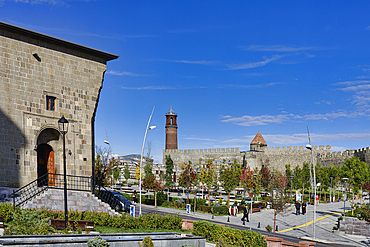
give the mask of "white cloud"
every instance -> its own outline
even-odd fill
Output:
[[[200,89],[205,88],[207,87],[201,86],[186,87],[178,86],[164,86],[158,85],[156,86],[152,86],[134,87],[121,87],[122,89],[129,90],[178,90],[195,89]]]
[[[252,116],[246,115],[239,117],[234,117],[229,115],[225,116],[221,116],[221,122],[232,123],[241,126],[255,126],[271,124],[281,124],[285,122],[296,120],[323,120],[327,121],[338,118],[352,118],[365,115],[363,113],[356,111],[353,112],[341,111],[334,112],[322,114],[308,114],[302,116],[290,113],[286,113],[285,110],[282,114],[274,115],[268,115]],[[370,94],[369,97],[363,97],[363,99],[358,99],[364,101],[370,101]]]
[[[311,50],[316,50],[319,48],[311,47],[298,47],[279,45],[273,45],[269,46],[263,45],[252,45],[254,46],[244,47],[245,50],[256,51],[264,51],[283,52],[295,52]]]
[[[241,117],[236,117],[226,116],[220,121],[222,122],[226,122],[235,124],[241,126],[248,126],[265,125],[273,123],[282,123],[290,119],[290,115],[284,114],[280,115],[273,116],[271,115],[251,116],[245,115]]]
[[[108,74],[120,76],[132,76],[137,77],[142,76],[146,76],[148,75],[134,73],[125,71],[120,72],[120,71],[111,70],[106,72]]]
[[[22,3],[37,4],[41,4],[45,3],[55,5],[60,4],[64,4],[67,2],[63,0],[9,0],[17,3]]]
[[[213,64],[218,63],[217,61],[213,61],[199,60],[200,61],[193,60],[195,61],[189,60],[161,60],[161,61],[177,63],[194,64],[206,65],[210,65]]]
[[[238,70],[255,68],[264,66],[269,63],[279,59],[283,57],[284,56],[276,55],[275,55],[270,58],[264,58],[264,60],[263,61],[255,62],[240,64],[236,64],[226,65],[228,68],[224,70]]]
[[[283,82],[270,82],[272,83],[261,84],[249,85],[233,84],[227,84],[221,85],[217,88],[260,88],[273,86],[281,84],[286,84]]]

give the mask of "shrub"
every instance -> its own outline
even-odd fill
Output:
[[[8,228],[4,230],[4,235],[44,235],[55,231],[49,224],[49,218],[43,218],[43,214],[40,214],[40,210],[23,210],[13,214],[13,221]]]
[[[230,212],[229,211],[227,206],[213,206],[212,209],[213,214],[218,215],[226,215]]]
[[[167,199],[167,195],[162,191],[158,191],[157,194],[157,203],[158,205],[162,205],[164,201],[165,202]]]
[[[193,223],[193,235],[201,236],[206,238],[210,242],[216,243],[222,238],[225,244],[237,246],[261,246],[266,247],[267,245],[265,238],[260,233],[248,230],[243,230],[235,229],[228,227],[221,226],[216,224],[205,221],[199,221]]]
[[[269,225],[268,224],[265,228],[268,232],[272,232],[272,227]]]
[[[149,237],[151,236],[146,236],[143,240],[142,244],[139,242],[138,242],[140,247],[154,247],[154,243],[153,243],[151,238]]]
[[[0,203],[0,215],[3,216],[4,220],[5,224],[13,219],[13,215],[14,211],[13,205],[8,202],[4,202],[6,203]]]
[[[90,247],[109,247],[110,245],[110,244],[106,242],[106,241],[101,238],[101,236],[95,236],[95,237],[91,239],[87,242],[87,246]]]

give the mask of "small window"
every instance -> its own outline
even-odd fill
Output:
[[[46,110],[54,111],[55,109],[55,99],[57,98],[50,96],[46,96]]]

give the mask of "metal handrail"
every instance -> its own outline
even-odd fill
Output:
[[[14,207],[21,205],[48,189],[64,189],[64,174],[59,174],[47,173],[19,189],[13,191],[12,198],[13,196],[13,203]],[[88,191],[92,191],[92,177],[82,176],[66,175],[67,183],[67,190]]]

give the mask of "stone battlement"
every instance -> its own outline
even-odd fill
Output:
[[[286,147],[265,147],[263,151],[268,152],[266,153],[273,152],[299,152],[309,150],[304,147],[306,146],[288,146]],[[330,153],[331,151],[331,145],[326,145],[326,149],[324,145],[319,145],[319,148],[316,147],[318,146],[312,146],[313,150],[313,151],[317,151]]]
[[[216,149],[189,149],[185,150],[175,149],[167,149],[163,151],[166,153],[170,153],[168,154],[177,153],[186,153],[190,154],[205,153],[203,154],[212,153],[240,153],[239,148],[218,148]]]

